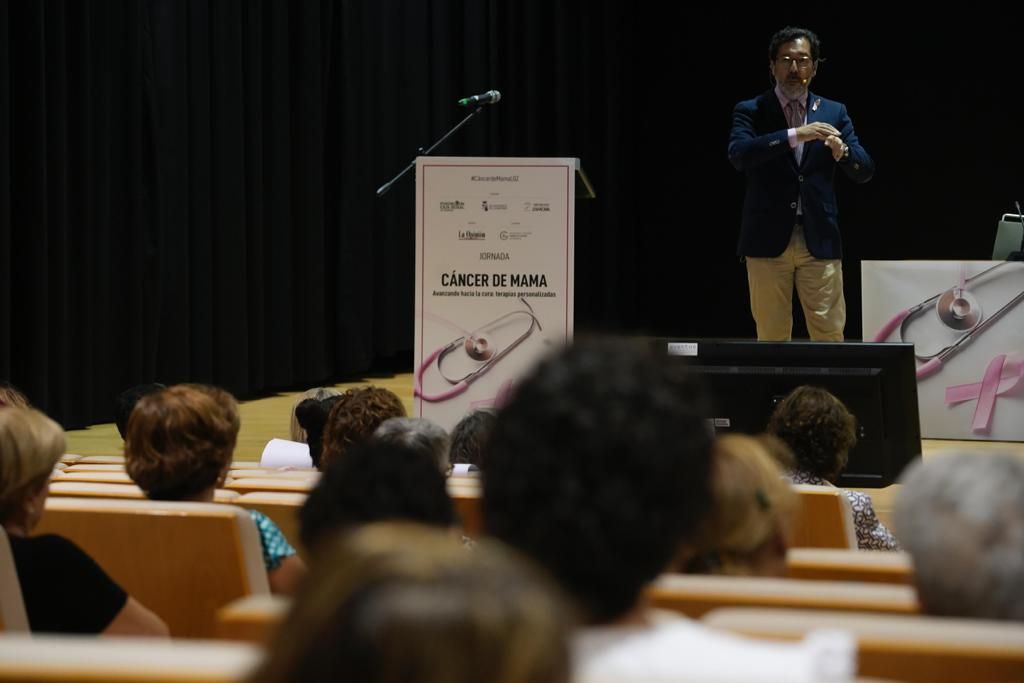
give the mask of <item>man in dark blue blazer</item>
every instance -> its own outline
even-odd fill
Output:
[[[796,287],[812,340],[842,341],[846,315],[842,284],[842,249],[834,184],[837,167],[856,183],[868,182],[874,173],[874,162],[860,144],[844,105],[809,92],[808,87],[818,68],[820,43],[816,35],[807,29],[787,27],[774,34],[769,46],[770,68],[777,87],[735,106],[728,150],[730,162],[748,177],[738,252],[746,260],[752,310],[759,340],[789,340],[792,332],[792,290]]]

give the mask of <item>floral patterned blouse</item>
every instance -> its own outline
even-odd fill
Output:
[[[865,493],[842,489],[849,501],[853,511],[854,524],[857,538],[858,549],[865,550],[899,550],[899,543],[893,535],[877,517],[870,497]],[[794,484],[803,484],[835,487],[832,483],[820,477],[800,470],[793,472],[790,478]]]

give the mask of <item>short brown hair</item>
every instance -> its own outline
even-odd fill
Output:
[[[0,523],[8,521],[17,511],[28,497],[36,493],[51,475],[54,467],[64,452],[65,438],[63,429],[54,421],[39,411],[29,408],[0,406]]]
[[[326,469],[330,462],[343,456],[350,447],[369,438],[384,421],[393,417],[406,417],[406,411],[401,399],[390,390],[378,387],[370,386],[350,389],[343,393],[335,403],[328,417],[324,432],[320,469]]]
[[[240,424],[236,401],[230,393],[215,387],[200,385],[177,385],[142,397],[132,412],[128,425],[125,442],[125,464],[127,473],[149,498],[159,500],[188,500],[216,486],[230,464],[235,447]]]
[[[795,389],[778,404],[769,421],[768,431],[783,440],[792,450],[797,462],[796,468],[833,482],[846,467],[849,450],[857,443],[855,418],[838,398],[823,388],[805,385]]]

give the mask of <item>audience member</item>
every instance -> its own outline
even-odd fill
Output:
[[[115,424],[122,439],[124,440],[129,418],[136,404],[142,397],[166,388],[162,383],[148,383],[134,386],[121,392],[115,399]]]
[[[303,426],[299,418],[297,409],[301,404],[307,400],[313,400],[319,402],[324,402],[334,397],[340,396],[342,392],[340,390],[328,387],[316,387],[303,392],[294,402],[290,420],[289,435],[290,440],[304,443],[308,443],[308,429]]]
[[[33,632],[98,633],[113,635],[168,636],[167,626],[160,618],[129,595],[88,555],[67,539],[53,534],[30,536],[42,516],[48,492],[48,481],[65,448],[64,432],[55,422],[36,410],[16,407],[0,407],[0,523],[8,535],[30,627]]]
[[[576,681],[655,681],[684,680],[803,681],[845,680],[854,664],[849,641],[838,647],[816,638],[799,645],[761,642],[716,632],[679,615],[655,612],[644,606],[643,589],[669,566],[682,544],[690,543],[709,511],[712,438],[706,425],[706,403],[681,364],[653,353],[649,347],[616,340],[587,340],[539,363],[498,416],[485,456],[483,512],[485,529],[545,566],[578,604],[588,625],[574,637]]]
[[[795,389],[777,405],[769,421],[768,431],[787,444],[796,458],[796,466],[791,476],[793,483],[826,486],[833,486],[846,466],[849,451],[856,443],[856,420],[841,401],[825,389],[811,386],[802,386]],[[843,489],[853,509],[858,548],[874,550],[895,550],[899,548],[897,540],[877,517],[871,499],[867,494]]]
[[[218,485],[223,482],[231,462],[240,425],[236,400],[227,392],[218,388],[199,385],[176,385],[140,398],[129,420],[125,445],[125,464],[127,473],[149,498],[157,500],[211,502]],[[293,593],[305,573],[304,564],[273,522],[263,514],[248,509],[260,533],[264,559],[271,590],[280,593]]]
[[[386,420],[376,429],[372,436],[373,440],[392,443],[420,452],[434,460],[440,470],[447,475],[451,469],[448,459],[451,440],[446,430],[434,422],[424,418],[394,417]]]
[[[694,547],[694,554],[686,569],[692,573],[786,577],[786,555],[789,533],[798,500],[783,471],[757,439],[743,435],[731,434],[719,437],[714,444],[711,481],[713,502],[710,516],[705,521]]]
[[[0,407],[5,406],[24,408],[28,408],[32,407],[27,397],[16,387],[12,384],[6,381],[0,381]]]
[[[316,555],[326,539],[332,538],[342,531],[349,531],[358,526],[377,521],[398,520],[417,522],[442,528],[452,528],[455,518],[452,503],[447,493],[445,476],[438,467],[434,454],[389,441],[373,438],[352,448],[343,458],[328,468],[299,512],[302,543]]]
[[[369,386],[350,389],[343,393],[331,409],[324,431],[324,438],[320,466],[321,471],[325,470],[332,462],[341,458],[350,447],[369,438],[381,423],[389,418],[406,416],[406,410],[400,398],[391,391],[380,387]]]
[[[938,616],[1024,621],[1024,458],[1011,453],[964,452],[938,455],[913,464],[903,473],[894,511],[894,526],[902,545],[912,557],[916,590],[924,612]]]
[[[469,469],[483,469],[483,456],[485,442],[489,437],[496,419],[494,413],[488,410],[476,410],[465,415],[456,425],[452,431],[450,454],[449,459],[452,466],[469,465]]]
[[[565,614],[555,593],[531,567],[502,547],[480,542],[475,552],[466,552],[450,534],[413,525],[378,524],[365,527],[332,543],[328,557],[317,565],[270,648],[267,660],[253,678],[252,683],[359,681],[365,683],[567,683],[569,675]]]
[[[302,400],[293,408],[293,422],[297,422],[300,430],[299,436],[308,444],[309,453],[313,466],[319,470],[323,447],[323,439],[326,423],[331,410],[340,398],[341,393],[331,389],[323,389],[324,396],[315,395]]]

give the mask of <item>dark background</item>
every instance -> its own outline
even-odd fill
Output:
[[[861,259],[987,259],[999,216],[1024,196],[1021,87],[1022,41],[1005,5],[976,6],[943,16],[930,9],[894,23],[888,5],[799,12],[780,7],[757,10],[650,2],[519,0],[377,0],[317,2],[215,0],[0,1],[0,372],[67,427],[110,420],[114,394],[142,381],[216,383],[245,398],[279,389],[298,389],[372,370],[410,371],[413,324],[414,179],[408,176],[380,201],[373,191],[465,113],[453,105],[458,98],[497,87],[504,98],[437,151],[447,155],[580,156],[599,198],[578,203],[576,233],[576,329],[691,336],[751,337],[745,271],[734,255],[744,181],[725,156],[732,105],[769,87],[767,42],[786,23],[806,25],[821,35],[825,59],[811,91],[847,103],[859,136],[879,166],[873,182],[859,187],[839,178],[850,338],[859,338]]]

